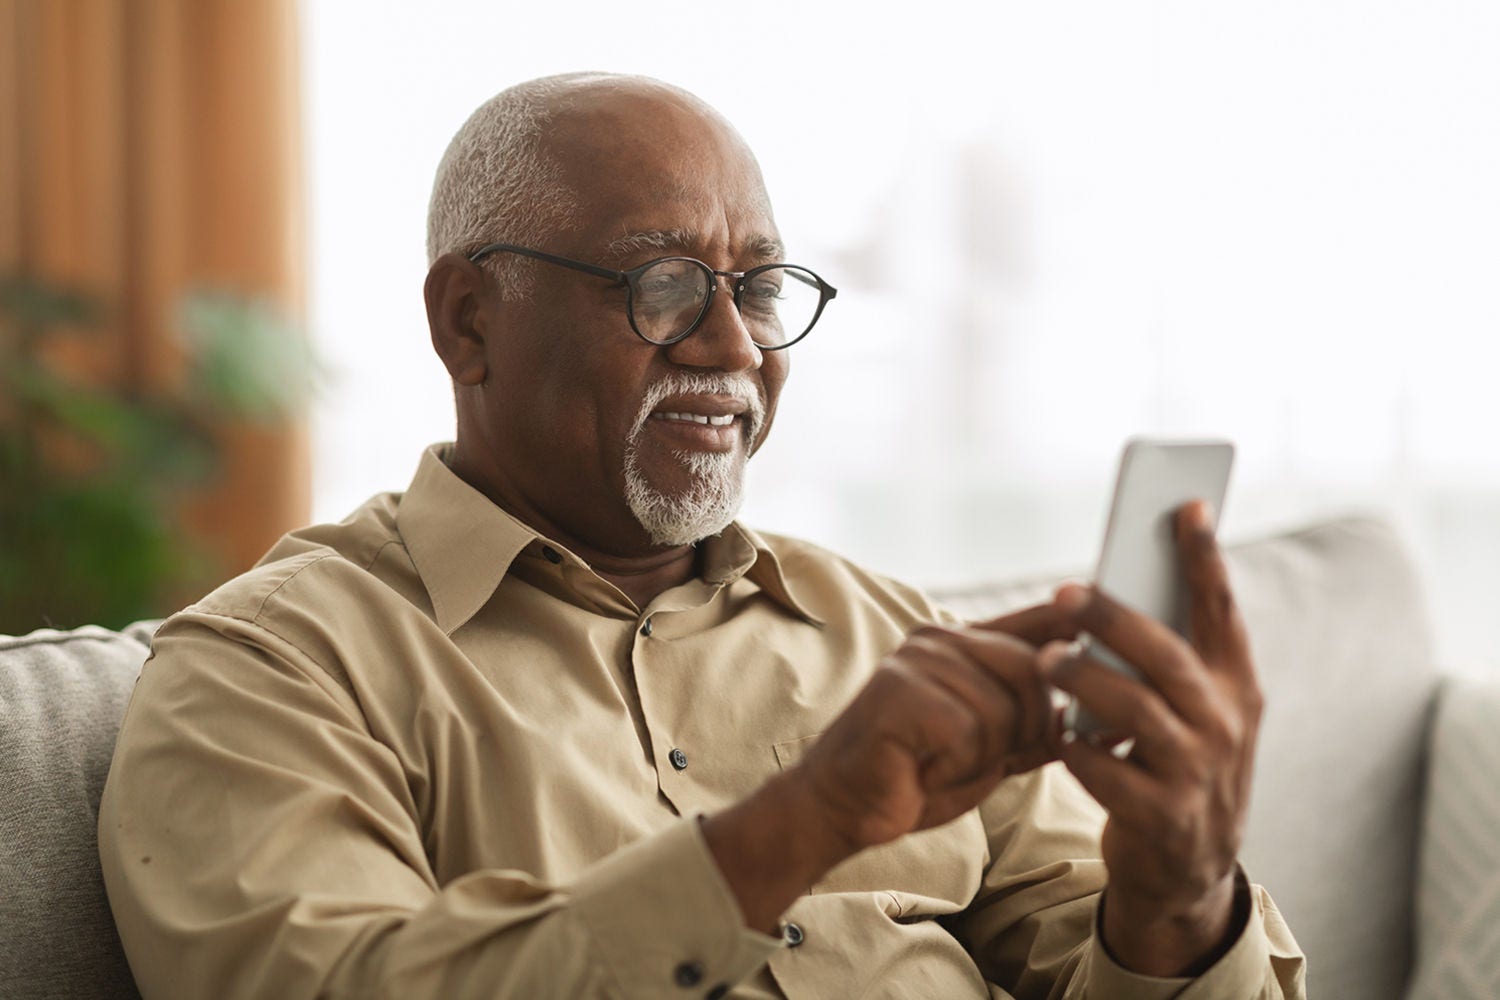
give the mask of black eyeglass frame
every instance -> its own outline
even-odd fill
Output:
[[[819,303],[806,327],[796,337],[778,345],[754,345],[761,350],[783,350],[804,339],[817,322],[828,302],[836,297],[837,289],[808,268],[785,263],[774,263],[758,266],[745,272],[720,271],[695,258],[682,256],[656,258],[630,270],[616,270],[509,243],[499,242],[486,245],[468,255],[469,261],[477,264],[483,257],[496,252],[509,252],[572,269],[623,284],[627,289],[627,319],[634,333],[644,341],[655,346],[671,346],[687,338],[698,328],[711,307],[719,285],[717,277],[732,279],[733,299],[737,312],[741,307],[741,299],[749,281],[759,274],[777,268],[786,268],[792,277],[802,280],[801,273],[810,276],[821,294]],[[653,340],[641,332],[635,322],[633,302],[640,276],[653,266],[669,261],[681,261],[693,264],[710,275],[709,289],[698,314],[684,332],[666,340]]]

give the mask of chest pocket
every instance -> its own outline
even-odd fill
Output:
[[[977,808],[944,825],[908,835],[864,851],[844,861],[812,888],[812,893],[882,892],[891,894],[902,903],[903,916],[909,916],[915,897],[925,897],[940,911],[962,908],[975,896],[988,857],[987,844]],[[822,734],[816,734],[774,743],[773,751],[783,771],[795,765]]]

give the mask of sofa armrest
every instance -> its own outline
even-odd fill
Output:
[[[100,873],[96,834],[99,799],[110,764],[117,730],[157,622],[143,622],[116,633],[92,625],[70,631],[42,630],[20,637],[0,636],[0,998],[91,997],[131,1000],[139,997],[118,939]]]
[[[1484,672],[1448,677],[1441,688],[1432,733],[1418,867],[1415,973],[1408,1000],[1489,1000],[1500,995],[1500,780],[1500,668]]]

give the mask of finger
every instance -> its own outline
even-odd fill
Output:
[[[1033,649],[1021,641],[1007,634],[976,629],[927,626],[915,633],[908,644],[926,658],[920,664],[928,679],[944,687],[951,695],[968,705],[981,722],[985,761],[1005,758],[1008,773],[1019,773],[1055,759],[1055,751],[1046,734],[1055,717],[1050,687],[1038,667]]]
[[[888,671],[898,678],[894,699],[887,699],[879,719],[873,721],[879,735],[899,745],[921,771],[924,788],[943,788],[968,781],[988,770],[1005,753],[996,732],[1000,727],[994,719],[984,720],[970,699],[932,677],[935,661],[909,641],[896,656],[905,656],[907,663],[897,658]],[[920,655],[926,662],[915,664],[908,661]]]
[[[950,720],[943,728],[954,753],[947,753],[942,743],[937,744],[936,759],[952,757],[952,761],[939,765],[939,772],[951,779],[953,775],[969,776],[990,765],[1011,750],[1015,741],[1021,709],[1014,691],[986,670],[979,666],[950,631],[938,626],[924,626],[912,635],[898,652],[897,657],[916,683],[927,685],[965,714],[965,720]],[[975,744],[971,750],[961,746],[966,741]],[[968,767],[957,766],[960,759],[970,762]]]
[[[1068,655],[1066,645],[1048,644],[1039,654],[1042,669],[1054,685],[1075,697],[1102,725],[1105,731],[1135,741],[1134,753],[1154,771],[1168,771],[1193,750],[1193,737],[1187,726],[1151,688],[1093,658]]]
[[[1137,668],[1150,684],[1158,690],[1175,712],[1191,721],[1201,719],[1211,710],[1208,677],[1192,647],[1170,627],[1115,600],[1096,587],[1066,585],[1057,592],[1056,603],[1071,613],[1082,629]]]
[[[1109,750],[1093,746],[1082,740],[1075,740],[1062,747],[1061,759],[1082,785],[1115,820],[1134,830],[1147,831],[1159,826],[1159,817],[1169,810],[1166,790],[1150,774],[1132,763],[1115,757]]]
[[[1044,740],[1051,709],[1051,697],[1048,684],[1037,663],[1034,650],[1023,642],[1006,633],[973,628],[956,628],[946,630],[956,644],[972,659],[973,663],[1010,694],[1017,706],[1016,732],[1013,746],[1027,746]]]
[[[983,621],[970,623],[970,627],[1009,634],[1036,647],[1053,640],[1071,640],[1076,638],[1078,628],[1069,615],[1059,609],[1054,602],[1046,602]]]
[[[1061,743],[1048,738],[1042,742],[1034,744],[1006,756],[1001,763],[1003,773],[1008,776],[1028,772],[1058,759]]]
[[[1233,596],[1226,565],[1215,538],[1211,509],[1205,502],[1198,501],[1179,508],[1176,519],[1176,537],[1182,569],[1189,589],[1189,639],[1210,669],[1253,670],[1247,634]]]

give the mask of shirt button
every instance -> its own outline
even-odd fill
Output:
[[[803,943],[805,939],[805,935],[803,930],[798,924],[789,922],[783,929],[783,939],[788,948],[793,948],[797,947]]]
[[[542,555],[550,562],[554,564],[560,564],[563,558],[557,551],[550,546],[543,546],[542,551]]]
[[[646,618],[640,629],[640,634],[647,637],[651,636],[653,629],[652,618]]]
[[[717,985],[706,994],[706,1000],[720,1000],[728,994],[728,985],[722,983]]]
[[[674,980],[679,987],[691,987],[696,985],[701,981],[704,971],[700,963],[693,961],[689,961],[679,964],[674,971]]]
[[[679,771],[684,770],[688,765],[688,761],[686,753],[679,748],[674,748],[670,751],[669,758],[674,768]]]

